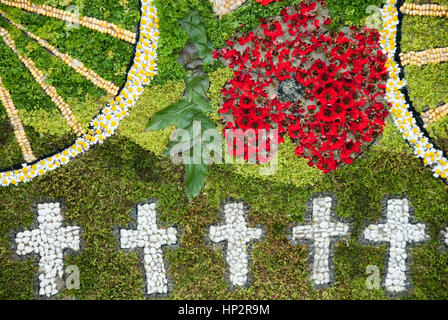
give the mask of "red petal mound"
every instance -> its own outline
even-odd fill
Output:
[[[385,67],[386,59],[379,46],[379,32],[365,28],[345,27],[337,33],[331,33],[324,27],[331,23],[329,12],[322,0],[304,1],[299,6],[285,8],[279,16],[261,20],[258,28],[251,32],[227,41],[227,46],[215,54],[234,71],[234,78],[229,81],[222,90],[224,98],[220,112],[225,123],[225,129],[253,129],[256,134],[262,129],[277,129],[280,144],[287,135],[297,144],[296,154],[309,160],[309,164],[327,172],[337,169],[340,164],[351,164],[356,157],[382,133],[388,107],[385,97],[385,86],[388,75]],[[260,151],[249,142],[245,142],[244,159],[250,159],[249,151]]]
[[[274,0],[256,0],[257,2],[263,5],[263,6],[268,4],[274,1]],[[281,1],[279,0],[275,0],[276,2]]]

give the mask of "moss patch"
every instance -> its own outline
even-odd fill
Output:
[[[156,112],[165,108],[181,99],[184,88],[184,83],[170,81],[165,85],[155,85],[145,91],[132,109],[130,116],[123,120],[120,124],[119,133],[133,141],[144,148],[153,152],[160,156],[165,150],[166,146],[170,140],[170,136],[174,129],[170,128],[163,130],[146,132],[147,125],[152,115]]]
[[[157,157],[124,138],[113,137],[65,166],[24,185],[0,189],[0,259],[2,266],[0,273],[0,297],[4,299],[32,298],[32,279],[37,266],[30,261],[21,262],[11,260],[9,232],[20,225],[27,227],[32,221],[31,205],[36,198],[65,198],[66,209],[65,216],[84,229],[85,248],[80,255],[68,258],[65,263],[77,265],[81,273],[81,288],[77,290],[63,290],[58,298],[97,299],[143,299],[143,279],[136,254],[127,254],[117,249],[118,243],[111,233],[116,225],[125,226],[130,222],[130,209],[134,203],[149,198],[159,198],[162,224],[177,223],[183,227],[179,250],[168,250],[169,273],[174,282],[172,299],[385,299],[382,290],[368,290],[365,285],[367,265],[376,265],[383,271],[386,249],[361,245],[357,240],[359,233],[368,221],[374,223],[381,219],[380,200],[388,194],[407,194],[416,210],[417,218],[429,225],[430,243],[412,249],[411,274],[414,291],[405,299],[447,299],[448,253],[440,251],[439,234],[448,219],[448,197],[447,186],[437,179],[411,155],[370,150],[352,164],[326,176],[312,188],[246,178],[233,172],[232,166],[212,166],[205,193],[189,204],[183,193],[183,167],[172,165],[169,159]],[[290,246],[285,233],[285,227],[303,222],[306,201],[314,192],[333,191],[338,199],[337,214],[353,220],[354,232],[350,238],[337,244],[335,256],[335,272],[336,282],[332,288],[314,291],[308,283],[308,257],[307,246]],[[244,199],[251,207],[249,224],[258,223],[266,225],[267,238],[255,244],[252,254],[254,281],[250,288],[228,291],[225,279],[226,267],[221,251],[215,251],[205,245],[203,239],[203,229],[219,220],[219,205],[228,196]]]
[[[242,165],[235,165],[235,172],[247,177],[251,177],[260,178],[266,181],[277,182],[285,184],[291,184],[300,187],[310,186],[315,184],[321,180],[324,174],[319,169],[308,166],[308,160],[297,157],[294,153],[296,145],[287,138],[285,143],[279,145],[278,158],[278,168],[273,175],[260,175],[261,169],[268,169],[270,165],[253,165],[246,163]]]
[[[409,66],[405,67],[405,77],[409,90],[409,95],[414,107],[419,111],[422,111],[424,106],[427,106],[432,109],[442,102],[448,102],[448,63],[444,63],[435,65],[431,64],[420,67],[414,66]]]

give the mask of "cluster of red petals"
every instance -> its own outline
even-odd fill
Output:
[[[274,1],[274,0],[256,0],[257,2],[263,5],[263,6],[268,4]],[[276,2],[280,1],[282,0],[275,0]]]
[[[285,8],[279,17],[262,20],[259,28],[234,40],[227,40],[226,47],[214,54],[234,70],[234,78],[230,80],[222,90],[224,100],[220,110],[226,129],[278,130],[278,143],[284,142],[284,138],[287,134],[297,145],[295,154],[309,160],[309,166],[316,166],[325,172],[335,170],[342,164],[350,164],[362,152],[362,148],[368,145],[382,133],[388,111],[388,105],[384,97],[388,75],[385,67],[386,57],[379,48],[379,33],[375,30],[353,27],[334,34],[327,32],[325,26],[331,23],[327,8],[322,0],[305,1],[293,8]],[[278,89],[284,81],[294,81],[304,89],[299,98],[292,101],[286,101],[280,97]],[[247,142],[244,151],[244,158],[249,159],[248,152],[258,152],[257,148]],[[234,155],[241,155],[234,146],[236,142],[232,140]]]

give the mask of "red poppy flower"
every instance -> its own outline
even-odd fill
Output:
[[[330,123],[334,121],[335,117],[335,115],[333,110],[330,105],[325,107],[322,107],[320,113],[319,111],[320,117],[320,118],[322,121]]]
[[[254,103],[253,98],[247,93],[245,93],[241,95],[239,101],[241,109],[242,108],[250,108]]]
[[[388,108],[384,98],[387,78],[386,57],[379,48],[379,35],[377,31],[364,28],[351,27],[337,33],[327,32],[325,28],[331,21],[323,0],[306,0],[294,7],[286,7],[279,17],[260,19],[260,26],[252,32],[227,41],[227,46],[218,52],[218,57],[234,71],[234,78],[229,81],[222,90],[224,101],[220,110],[226,129],[249,129],[254,131],[252,142],[244,142],[244,153],[236,152],[246,159],[255,159],[248,152],[258,152],[267,155],[272,151],[268,145],[259,146],[252,144],[268,129],[276,129],[279,135],[270,142],[282,143],[287,135],[296,143],[295,155],[309,159],[309,165],[314,166],[325,172],[330,172],[342,164],[351,164],[358,154],[382,132]],[[273,0],[256,0],[265,6]],[[256,161],[260,163],[267,159],[257,155]]]
[[[319,74],[318,79],[322,84],[326,84],[333,81],[333,77],[327,72],[323,72]]]
[[[257,2],[264,6],[274,1],[274,0],[260,0],[256,0]],[[276,1],[281,1],[279,0],[275,0]]]
[[[380,35],[377,30],[372,30],[369,34],[367,38],[367,43],[371,46],[378,46],[379,41],[380,39]]]
[[[346,108],[348,108],[352,106],[354,101],[352,96],[348,95],[344,95],[341,99],[341,105]]]
[[[269,27],[264,29],[264,34],[272,39],[272,41],[275,41],[278,37],[283,35],[284,33],[283,29],[282,31],[282,26],[280,23],[276,22],[272,24]]]
[[[319,59],[312,65],[312,69],[319,73],[326,71],[326,63]]]

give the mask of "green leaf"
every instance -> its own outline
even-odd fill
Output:
[[[203,163],[199,164],[185,164],[185,183],[186,187],[185,191],[188,199],[191,201],[198,196],[203,187],[205,183],[208,171],[208,165]]]
[[[154,130],[159,130],[164,129],[176,123],[176,122],[180,116],[191,103],[186,100],[183,100],[171,105],[164,109],[154,114],[148,124],[147,131]]]
[[[210,86],[210,82],[206,74],[202,76],[196,77],[186,77],[185,81],[186,85],[186,93],[187,97],[188,95],[191,91],[192,90],[196,91],[197,93],[205,97],[207,94],[208,90]]]
[[[191,42],[195,44],[198,43],[202,44],[206,44],[208,40],[207,37],[205,30],[206,29],[202,27],[197,25],[192,24],[190,29],[189,32],[189,37]]]
[[[193,76],[192,72],[187,72],[185,79],[186,90],[185,95],[187,103],[182,106],[183,112],[169,112],[161,118],[165,121],[161,121],[157,117],[154,122],[160,127],[159,123],[176,123],[179,132],[179,136],[169,143],[165,152],[166,155],[182,152],[185,163],[185,192],[190,202],[199,194],[205,183],[208,171],[208,165],[203,161],[202,157],[203,151],[207,149],[207,146],[211,146],[216,141],[202,141],[202,137],[205,131],[211,129],[216,130],[215,123],[204,113],[214,111],[207,97],[207,93],[210,86],[210,82],[207,75],[201,75]],[[209,64],[213,64],[212,49],[208,40],[205,27],[198,12],[194,11],[181,20],[183,29],[187,32],[189,42],[194,44],[203,63]],[[175,120],[164,119],[172,116]],[[200,130],[196,129],[199,123]]]
[[[212,51],[213,49],[208,39],[205,26],[198,12],[194,11],[187,16],[183,19],[179,20],[182,22],[184,28],[187,33],[190,43],[194,44],[198,51],[199,56],[203,61],[204,63],[209,64],[213,63],[213,56]]]
[[[199,121],[201,124],[201,132],[204,132],[205,130],[214,129],[216,130],[216,128],[215,124],[208,116],[203,113],[199,113],[194,120],[197,121]]]
[[[197,117],[200,112],[201,114],[201,109],[199,105],[193,104],[192,107],[184,111],[181,115],[176,123],[177,130],[178,129],[185,129],[189,127],[193,122],[196,117]]]
[[[172,140],[167,146],[166,148],[168,148],[162,153],[166,156],[170,156],[172,151],[174,147],[177,147],[178,150],[182,150],[184,152],[191,150],[192,146],[193,148],[191,140],[183,140],[179,141],[175,140]]]
[[[214,110],[212,106],[211,105],[210,101],[205,98],[201,95],[195,91],[193,90],[191,93],[191,101],[201,108],[202,111],[207,112],[213,112]]]
[[[206,42],[205,44],[197,42],[194,43],[194,44],[198,51],[199,56],[203,61],[204,63],[209,64],[213,63],[213,52],[211,46],[209,46]]]
[[[183,128],[179,128],[175,131],[174,135],[178,134],[180,136],[173,138],[169,144],[168,143],[167,150],[163,153],[166,155],[170,155],[171,149],[177,146],[185,151],[192,148],[196,145],[201,143],[202,129],[202,123],[201,126],[201,130],[194,131],[195,119],[203,113],[199,112],[199,113],[195,114],[194,118],[188,124],[186,120],[187,125]],[[188,137],[184,136],[188,133]],[[183,138],[179,141],[179,137]],[[183,136],[179,134],[185,134]]]

